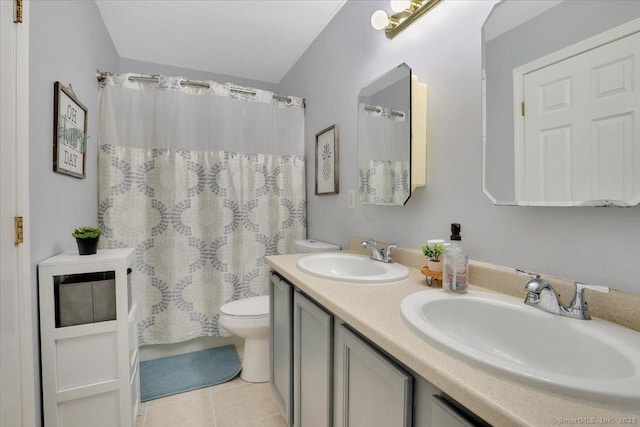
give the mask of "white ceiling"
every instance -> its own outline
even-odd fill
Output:
[[[118,53],[122,57],[274,83],[279,83],[284,76],[347,0],[122,0],[95,0]]]

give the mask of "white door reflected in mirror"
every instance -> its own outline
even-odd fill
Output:
[[[638,102],[640,83],[640,33],[640,2],[579,0],[568,2],[544,2],[548,7],[529,12],[525,19],[520,13],[527,2],[504,1],[495,7],[483,27],[483,107],[483,159],[484,191],[495,204],[533,206],[634,206],[640,202],[640,106]]]

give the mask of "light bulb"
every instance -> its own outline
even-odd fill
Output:
[[[376,10],[372,15],[371,20],[371,24],[373,28],[377,30],[381,30],[385,28],[388,24],[388,16],[386,12],[382,10]]]
[[[399,12],[403,11],[407,9],[411,6],[411,1],[409,0],[391,0],[391,7],[394,12]]]

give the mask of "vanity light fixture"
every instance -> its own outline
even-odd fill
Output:
[[[389,17],[384,10],[378,10],[373,13],[371,19],[371,24],[375,30],[380,30],[384,29],[387,38],[392,39],[415,21],[444,0],[391,0],[391,8],[395,13]]]

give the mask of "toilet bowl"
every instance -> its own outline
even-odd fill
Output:
[[[269,327],[270,323],[269,302],[269,295],[242,299],[224,304],[221,308],[221,312],[219,316],[219,325],[231,333],[245,340],[242,364],[241,378],[248,382],[269,382]],[[302,253],[333,251],[341,250],[339,246],[311,239],[296,240],[294,244],[296,252]]]
[[[221,308],[221,313],[219,317],[219,325],[231,333],[245,340],[242,361],[241,378],[248,382],[256,383],[269,381],[269,296],[258,296],[225,303]]]

